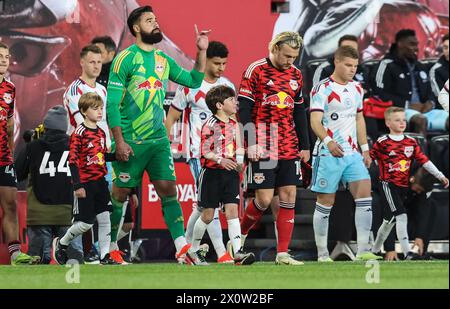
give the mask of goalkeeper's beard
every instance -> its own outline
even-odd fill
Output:
[[[163,36],[159,29],[155,29],[151,32],[141,32],[141,39],[143,43],[150,44],[155,44],[161,42],[163,38]],[[157,32],[155,31],[158,30]]]

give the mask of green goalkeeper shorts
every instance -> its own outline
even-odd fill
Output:
[[[132,188],[141,184],[144,171],[148,171],[147,172],[151,181],[160,180],[176,181],[176,177],[174,164],[169,141],[167,137],[165,136],[161,138],[149,141],[144,144],[137,144],[129,143],[134,152],[134,156],[130,156],[128,162],[115,161],[112,163],[115,177],[114,182],[116,186],[126,188]],[[113,150],[115,150],[115,143],[112,144]]]

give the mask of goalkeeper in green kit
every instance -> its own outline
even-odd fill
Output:
[[[176,257],[179,263],[187,262],[186,253],[190,246],[184,236],[184,221],[181,207],[177,199],[175,170],[169,142],[164,125],[164,114],[163,103],[165,95],[165,89],[169,80],[190,88],[198,88],[203,82],[209,31],[196,31],[197,59],[193,70],[187,71],[179,66],[174,60],[158,49],[153,45],[161,41],[163,37],[151,6],[143,6],[132,11],[127,22],[131,32],[136,38],[136,43],[119,53],[112,63],[107,91],[107,117],[113,136],[113,150],[116,154],[117,161],[112,164],[116,177],[113,186],[112,194],[113,212],[111,216],[111,257],[120,262],[122,260],[117,247],[117,234],[122,216],[122,209],[132,188],[140,185],[144,171],[147,172],[161,200],[163,216],[176,247]]]

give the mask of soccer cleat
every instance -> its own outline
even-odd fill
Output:
[[[68,259],[66,249],[67,251],[67,246],[65,249],[60,243],[60,239],[61,238],[57,237],[53,239],[52,247],[53,257],[53,258],[56,263],[60,265],[64,265],[66,264]]]
[[[111,258],[110,254],[108,254],[110,253],[106,254],[104,258],[99,261],[99,264],[102,265],[120,265],[120,263],[119,263],[115,260]]]
[[[234,259],[230,256],[228,252],[227,252],[221,256],[221,257],[217,259],[217,263],[224,264],[230,264],[234,263]]]
[[[364,252],[366,253],[358,254],[356,256],[356,260],[359,261],[377,260],[380,260],[384,258],[381,256],[375,255],[374,253],[370,252]]]
[[[41,258],[38,256],[30,256],[22,252],[20,252],[17,257],[13,260],[11,260],[11,265],[15,265],[13,266],[20,265],[30,265],[39,264]]]
[[[245,253],[241,248],[234,256],[234,261],[235,265],[250,265],[254,263],[256,259],[254,253]]]
[[[41,260],[41,257],[39,256],[30,256],[31,258],[31,263],[32,265],[39,264],[40,264]]]
[[[85,256],[84,259],[85,264],[98,264],[100,263],[100,259],[98,254],[97,251],[93,245],[91,249]]]
[[[409,252],[408,252],[406,256],[405,255],[404,260],[422,260],[422,256],[421,256],[418,254],[411,251]]]
[[[122,252],[125,254],[121,257],[123,257],[124,261],[130,264],[134,263],[133,262],[133,260],[131,256],[131,252],[128,250],[126,249]]]
[[[209,251],[209,245],[207,243],[203,243],[205,244],[201,244],[199,247],[199,250],[203,256],[203,257],[207,257],[206,256]]]
[[[328,256],[321,256],[319,257],[318,257],[317,261],[321,263],[324,263],[333,262],[335,261]]]
[[[296,265],[294,266],[304,265],[304,263],[300,261],[295,260],[289,253],[285,252],[280,252],[279,254],[278,252],[275,260],[275,264],[278,265]]]
[[[189,257],[192,262],[193,265],[202,266],[207,266],[209,265],[206,261],[205,257],[202,255],[200,250],[198,250],[195,252],[188,251],[186,255]]]
[[[233,246],[231,241],[230,239],[227,243],[226,248],[227,251],[230,256],[230,257],[234,258],[234,251]],[[247,237],[247,235],[244,235],[242,233],[240,238],[241,240],[241,249],[245,248],[244,247],[245,242]]]
[[[175,257],[178,263],[181,264],[185,264],[190,265],[193,263],[187,254],[188,250],[191,248],[192,244],[186,244],[186,245],[182,247],[180,251],[176,253]]]
[[[122,251],[118,250],[114,250],[109,253],[111,259],[112,259],[119,264],[123,265],[127,265],[130,264],[125,261],[124,260],[122,256],[125,254]]]

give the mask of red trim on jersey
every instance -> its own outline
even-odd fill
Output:
[[[195,103],[197,103],[201,98],[205,98],[205,93],[203,91],[199,90],[195,96]]]
[[[335,80],[330,76],[331,77],[329,77],[331,81],[340,85],[341,85],[345,86],[349,84],[349,82],[345,83],[346,84],[342,83],[341,83]]]
[[[327,133],[329,137],[330,136],[332,138],[333,138],[333,134],[334,135],[332,131],[329,129],[327,129]]]
[[[82,81],[81,76],[79,79],[82,83],[86,85],[92,89],[96,89],[97,84],[95,81],[95,86],[92,86],[87,83],[83,80]]]
[[[329,104],[334,100],[332,99],[336,99],[339,102],[341,102],[340,96],[335,92],[333,90],[328,97],[328,102]]]

